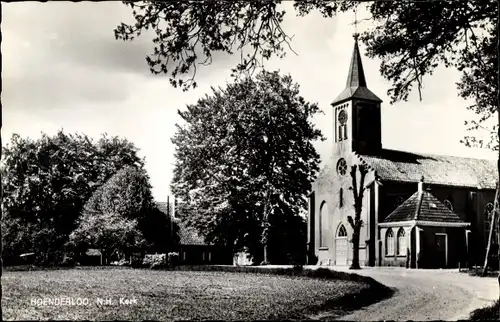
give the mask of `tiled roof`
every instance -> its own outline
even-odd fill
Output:
[[[365,87],[347,87],[338,95],[332,103],[332,104],[336,104],[341,102],[352,98],[368,100],[377,102],[381,102],[383,101],[379,98],[372,92],[367,88]]]
[[[372,169],[376,171],[377,175],[380,180],[407,182],[418,182],[424,175],[426,183],[451,186],[480,188],[485,189],[495,189],[498,175],[496,160],[479,159],[440,155],[420,154],[384,149],[375,155],[367,155],[359,154],[360,159],[366,162]]]
[[[180,241],[179,241],[181,245],[209,245],[205,241],[203,237],[198,234],[193,228],[188,227],[178,218],[172,218],[177,224],[179,228],[178,234],[179,234]],[[168,202],[156,202],[158,209],[164,213],[164,214],[168,215]]]
[[[179,220],[176,221],[179,225],[179,230],[180,244],[183,245],[207,245],[209,244],[205,242],[204,238],[199,235],[194,229],[187,227]]]
[[[459,223],[463,222],[457,214],[456,214],[447,207],[439,200],[428,191],[418,191],[409,198],[392,212],[383,222],[397,222],[410,221],[414,220],[419,221],[447,223]]]

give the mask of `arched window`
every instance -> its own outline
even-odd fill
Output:
[[[337,232],[337,238],[347,237],[347,232],[345,226],[341,224],[338,229]]]
[[[344,203],[343,196],[343,188],[340,188],[339,193],[339,208],[342,208]]]
[[[389,256],[394,256],[394,236],[393,232],[391,228],[390,227],[386,233],[386,239],[385,237],[386,246],[386,255]]]
[[[443,203],[446,207],[452,211],[453,211],[453,206],[450,200],[446,199],[443,202]]]
[[[326,202],[323,202],[320,208],[319,232],[320,246],[321,247],[327,247],[327,241],[328,239],[327,235],[328,227],[328,207]]]
[[[406,243],[405,232],[403,228],[400,228],[397,235],[398,254],[399,256],[403,256],[407,255],[407,248]]]

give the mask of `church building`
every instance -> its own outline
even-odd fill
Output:
[[[484,263],[484,259],[497,179],[496,161],[450,156],[415,153],[384,149],[382,145],[381,128],[381,113],[383,108],[381,99],[368,89],[356,36],[349,69],[346,87],[332,103],[334,135],[332,153],[313,185],[309,201],[308,230],[309,251],[317,257],[319,265],[349,265],[352,260],[352,229],[346,218],[354,215],[354,199],[352,189],[351,166],[363,164],[368,170],[364,184],[365,189],[361,217],[363,223],[360,240],[360,264],[368,266],[396,266],[424,268],[442,268]],[[401,137],[415,133],[401,133]]]

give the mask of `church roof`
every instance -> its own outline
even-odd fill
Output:
[[[426,177],[426,182],[431,184],[464,187],[472,187],[480,189],[495,189],[498,176],[496,160],[479,159],[440,155],[423,154],[392,150],[383,149],[375,155],[357,154],[360,159],[365,162],[371,169],[375,170],[378,178],[383,181],[415,182],[419,182],[422,176]]]
[[[444,204],[428,191],[417,191],[409,198],[389,215],[385,218],[384,222],[396,222],[415,221],[428,222],[451,223],[463,223],[464,221],[460,219],[460,217],[447,207]]]
[[[355,41],[354,48],[349,68],[348,76],[346,84],[346,87],[340,94],[333,102],[332,104],[336,104],[346,100],[354,98],[367,100],[379,102],[383,101],[370,91],[367,87],[366,80],[364,72],[360,53],[358,44],[357,37],[355,37]]]

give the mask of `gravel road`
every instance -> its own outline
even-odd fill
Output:
[[[401,268],[379,267],[377,268],[364,268],[354,273],[371,277],[387,286],[395,288],[396,292],[393,297],[369,306],[342,317],[337,320],[364,321],[391,320],[401,321],[412,320],[418,321],[427,320],[448,320],[467,319],[472,310],[489,305],[499,296],[499,290],[496,278],[487,278],[473,277],[455,270],[418,270]],[[346,267],[333,267],[334,270],[352,272]]]

